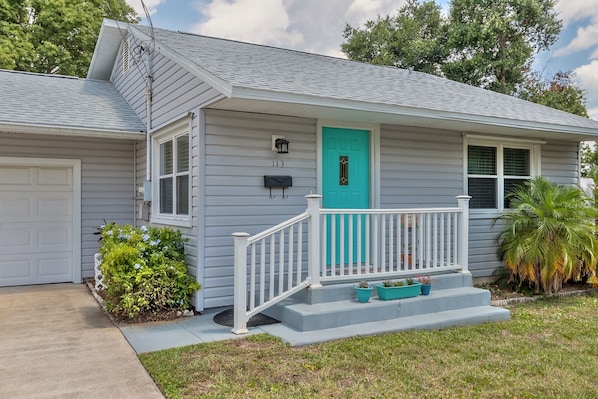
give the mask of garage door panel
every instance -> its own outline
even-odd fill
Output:
[[[39,185],[46,186],[51,185],[53,190],[62,189],[62,191],[70,191],[72,187],[72,172],[70,169],[62,168],[46,168],[38,170],[38,178],[37,182]]]
[[[70,226],[50,226],[39,228],[37,232],[38,241],[37,239],[38,248],[40,248],[39,252],[58,252],[69,251],[72,247],[72,230]]]
[[[70,223],[72,219],[72,200],[69,198],[62,198],[55,194],[53,195],[49,195],[39,199],[37,202],[37,216],[41,218],[50,218],[63,220]]]
[[[16,167],[0,165],[0,286],[50,283],[72,281],[73,273],[73,175],[71,167],[52,167],[38,166]]]
[[[13,257],[3,256],[0,262],[0,280],[5,281],[12,282],[12,284],[17,284],[18,282],[22,282],[26,283],[31,277],[34,271],[34,259],[22,259]]]
[[[32,217],[31,212],[32,207],[31,206],[32,201],[29,197],[25,197],[21,194],[15,195],[15,193],[8,193],[10,194],[0,195],[0,221],[21,220],[22,218],[29,219]]]
[[[24,167],[18,167],[2,166],[0,169],[0,186],[8,185],[23,186],[28,186],[33,184],[34,177],[32,168]]]
[[[49,282],[56,278],[63,279],[70,279],[70,272],[72,268],[70,259],[66,257],[49,258],[45,257],[45,258],[39,260],[38,263],[39,270],[38,271],[39,277],[46,280],[43,282]]]
[[[0,255],[6,255],[17,254],[25,252],[33,252],[33,245],[34,241],[33,236],[34,233],[33,228],[29,227],[16,226],[6,223],[0,223],[0,241],[3,245],[0,245]]]

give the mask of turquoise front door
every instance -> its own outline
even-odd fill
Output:
[[[369,166],[370,152],[369,148],[370,138],[369,131],[350,129],[323,127],[322,136],[322,176],[323,205],[327,208],[336,208],[351,209],[370,208],[370,171]],[[327,223],[327,264],[338,264],[342,253],[345,262],[364,262],[365,258],[364,248],[365,244],[364,224],[362,219],[360,234],[357,229],[358,223],[357,216],[353,217],[353,224],[352,234],[350,234],[348,217],[341,223],[340,217],[337,216],[335,221],[336,228],[334,236],[336,243],[333,249],[331,241],[332,233],[331,229],[332,221],[329,217]],[[357,254],[358,237],[360,237],[362,251],[358,261]],[[352,241],[352,259],[349,259],[349,245]],[[342,223],[344,227],[344,231],[339,230]],[[330,258],[334,251],[335,259]],[[341,242],[343,242],[343,248],[341,252]]]

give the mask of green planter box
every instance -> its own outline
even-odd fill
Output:
[[[419,295],[421,291],[421,283],[415,283],[411,285],[395,286],[389,287],[385,287],[381,284],[376,285],[377,293],[379,298],[383,300],[401,299],[404,298],[415,297]]]

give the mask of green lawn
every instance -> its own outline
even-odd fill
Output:
[[[434,331],[416,331],[350,339],[298,348],[292,348],[267,335],[258,335],[243,339],[190,346],[141,355],[141,361],[168,398],[491,398],[598,398],[598,297],[584,296],[542,300],[511,307],[512,321]]]

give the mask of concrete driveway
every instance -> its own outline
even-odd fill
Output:
[[[134,351],[118,329],[106,316],[83,284],[54,284],[49,285],[0,288],[0,397],[5,398],[164,398],[139,361]]]

